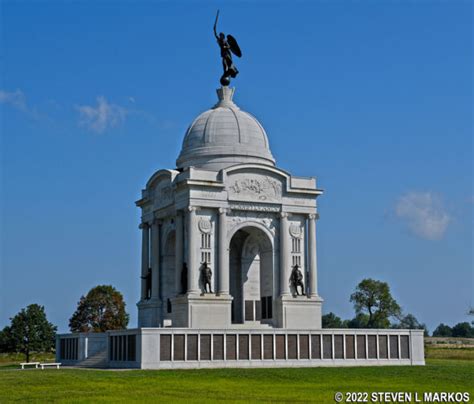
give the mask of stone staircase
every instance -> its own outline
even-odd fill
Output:
[[[106,350],[105,350],[94,353],[87,358],[79,363],[78,365],[79,367],[96,368],[103,368],[107,367],[107,354]]]

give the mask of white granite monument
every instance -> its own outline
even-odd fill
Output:
[[[141,299],[138,304],[139,316],[139,327],[158,327],[225,328],[243,324],[253,327],[302,328],[321,329],[321,300],[317,288],[317,252],[316,241],[317,197],[322,194],[314,177],[295,177],[276,166],[265,130],[255,117],[239,108],[233,101],[234,88],[222,87],[217,90],[218,100],[217,104],[197,117],[186,132],[176,169],[160,169],[148,181],[137,204],[142,210],[142,242]],[[296,264],[300,267],[303,287],[296,289],[291,274]],[[210,294],[204,291],[205,264],[212,272]]]
[[[313,177],[296,177],[276,166],[265,130],[255,117],[239,108],[233,101],[234,89],[228,86],[238,73],[231,55],[243,55],[234,37],[216,32],[217,17],[213,31],[220,48],[224,68],[216,105],[199,115],[188,128],[174,169],[162,169],[152,175],[136,204],[141,209],[142,255],[140,275],[141,297],[138,303],[138,328],[97,333],[62,334],[57,336],[57,361],[69,366],[157,369],[177,368],[400,365],[424,365],[423,330],[377,329],[321,329],[321,298],[318,293],[317,245],[316,241],[317,199],[322,193]]]

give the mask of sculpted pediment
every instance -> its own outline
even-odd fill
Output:
[[[283,179],[271,173],[267,173],[243,172],[230,173],[226,180],[226,188],[229,200],[249,201],[268,202],[281,202],[283,193],[284,186]]]

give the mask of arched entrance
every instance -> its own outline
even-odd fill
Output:
[[[229,263],[230,293],[233,297],[232,308],[232,323],[264,323],[271,324],[273,317],[273,298],[274,294],[273,269],[273,253],[272,244],[267,234],[262,230],[253,226],[246,226],[235,232],[230,242]]]

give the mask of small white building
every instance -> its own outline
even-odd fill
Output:
[[[280,328],[321,328],[321,300],[317,288],[316,232],[317,208],[317,197],[322,194],[314,177],[295,177],[277,167],[264,129],[255,117],[239,108],[233,101],[234,88],[223,87],[217,90],[218,100],[217,104],[197,117],[186,132],[176,168],[159,170],[148,181],[137,204],[142,210],[142,289],[139,309],[139,327],[155,327],[228,328],[237,324],[246,324],[255,327],[262,325]],[[304,287],[298,286],[298,296],[290,277],[295,264],[300,267]],[[212,270],[211,293],[205,293],[202,270],[205,263]]]
[[[65,334],[57,336],[57,361],[71,366],[158,369],[176,368],[401,365],[424,365],[423,330],[375,329],[321,329],[321,298],[318,293],[316,231],[317,199],[322,193],[313,177],[296,177],[276,167],[265,131],[255,117],[241,110],[233,101],[234,88],[223,87],[217,90],[218,100],[216,105],[196,118],[186,132],[176,169],[162,169],[152,175],[136,204],[141,210],[142,251],[141,276],[141,298],[138,304],[138,328],[86,334]]]

